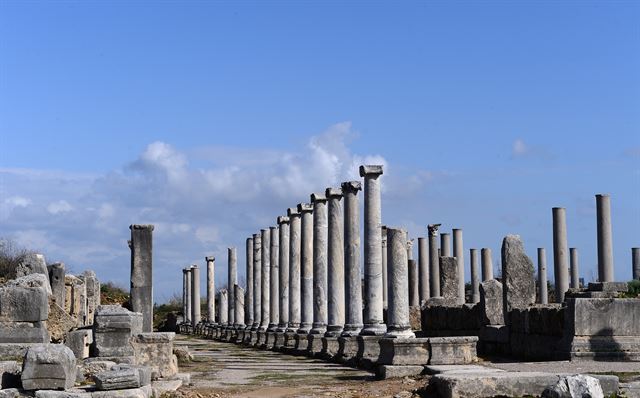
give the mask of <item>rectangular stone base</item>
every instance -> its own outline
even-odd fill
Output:
[[[287,353],[291,352],[291,350],[295,349],[295,343],[296,345],[295,337],[296,333],[288,331],[284,333],[284,343],[282,349],[283,352]]]
[[[239,329],[236,333],[236,337],[235,342],[238,343],[242,343],[244,340],[245,330],[243,329]]]
[[[320,354],[322,350],[322,341],[323,335],[321,334],[309,334],[308,337],[308,342],[307,355],[311,357],[313,357]]]
[[[273,347],[275,343],[275,335],[276,333],[272,331],[267,331],[266,334],[264,344],[260,346],[262,347],[260,348],[265,349],[271,350]]]
[[[381,379],[397,378],[414,376],[422,374],[424,370],[424,367],[419,365],[378,365],[376,372],[376,376]]]
[[[307,334],[304,334],[296,333],[294,337],[295,341],[295,345],[293,353],[296,355],[306,355],[306,354],[308,350],[308,343]]]
[[[338,338],[338,342],[339,346],[338,353],[334,358],[334,361],[341,363],[345,363],[349,365],[355,365],[357,362],[358,344],[356,336],[350,337],[342,337],[342,336]]]
[[[261,348],[265,345],[267,337],[267,332],[264,330],[258,330],[257,333],[257,340],[255,345],[257,348]]]
[[[357,359],[357,365],[365,369],[373,369],[377,363],[379,356],[380,352],[380,348],[379,341],[383,336],[357,336],[358,350],[356,357]]]
[[[568,349],[568,352],[564,352],[563,357],[574,359],[613,360],[636,361],[640,361],[640,336],[574,336]]]
[[[430,338],[383,338],[379,340],[380,352],[378,360],[378,365],[417,365],[421,366],[426,365],[429,361],[429,342]]]
[[[429,338],[429,349],[430,353],[429,360],[429,365],[459,365],[472,363],[477,361],[477,350],[478,336],[460,336],[458,337],[433,337]]]
[[[339,350],[339,346],[338,337],[322,337],[322,349],[319,355],[320,358],[324,359],[329,360],[338,355]]]
[[[258,343],[258,331],[254,330],[251,330],[250,334],[250,338],[249,345],[252,346],[256,346]]]
[[[283,332],[276,332],[275,334],[275,338],[274,342],[273,347],[272,349],[277,351],[281,350],[285,343],[285,333]]]

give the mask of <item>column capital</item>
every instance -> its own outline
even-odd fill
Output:
[[[265,228],[264,228],[260,230],[262,234],[263,233],[267,233],[271,231],[270,230],[269,227]]]
[[[154,229],[154,225],[150,224],[133,224],[129,226],[130,230],[132,230],[147,229],[151,231],[155,230]]]
[[[287,209],[287,213],[288,217],[299,216],[299,213],[297,207],[292,207]]]
[[[311,204],[307,203],[301,203],[297,205],[298,212],[300,213],[304,213],[309,212],[309,213],[313,211],[313,208]]]
[[[290,220],[289,221],[289,217],[285,216],[279,216],[277,219],[277,224],[280,225],[284,224],[288,224]]]
[[[317,202],[322,203],[327,201],[327,199],[324,193],[312,193],[310,196],[310,200],[312,204],[319,203]]]
[[[215,261],[215,257],[213,256],[206,256],[205,259],[207,262],[213,262]]]
[[[438,230],[441,225],[442,224],[429,224],[427,227],[429,236],[437,236],[438,234]]]
[[[258,233],[254,234],[252,236],[255,241],[256,238],[260,238],[262,236]]]
[[[270,226],[269,229],[270,231],[278,229],[278,226]]]
[[[414,239],[409,239],[408,241],[407,239],[407,244],[406,244],[408,249],[411,249],[413,246]]]
[[[193,264],[195,265],[191,265],[190,268],[191,270],[195,269],[199,269],[198,268],[197,264]]]
[[[359,169],[359,173],[361,177],[369,176],[376,177],[383,174],[383,166],[381,165],[361,165]]]
[[[327,198],[333,199],[337,198],[338,199],[342,197],[343,195],[342,190],[343,189],[339,188],[330,187],[326,189],[325,194]]]
[[[343,195],[348,192],[351,193],[358,193],[356,192],[362,190],[362,185],[360,181],[347,181],[340,184],[342,189]]]
[[[192,268],[188,267],[186,268],[185,268],[182,270],[185,274],[191,271],[191,269]]]

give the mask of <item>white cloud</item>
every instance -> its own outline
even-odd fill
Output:
[[[47,211],[51,214],[56,215],[61,213],[65,213],[69,212],[74,209],[73,208],[67,201],[63,200],[61,200],[54,202],[50,203],[47,207]]]
[[[512,149],[512,156],[516,157],[520,157],[525,155],[529,152],[529,148],[528,147],[522,139],[517,139],[513,142]]]

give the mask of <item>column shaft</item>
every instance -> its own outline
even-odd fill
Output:
[[[480,299],[479,290],[479,286],[480,280],[478,258],[478,249],[470,249],[470,259],[471,281],[471,303],[478,303]]]
[[[289,259],[290,254],[289,235],[290,237],[289,217],[282,217],[278,217],[279,233],[279,255],[278,257],[279,263],[279,322],[277,332],[285,332],[288,326],[289,320],[289,274],[290,270]]]
[[[598,194],[596,198],[597,224],[598,265],[599,277],[599,281],[604,282],[610,282],[614,281],[614,271],[613,256],[612,235],[610,197],[608,194]]]
[[[343,228],[344,224],[341,200],[342,198],[342,192],[340,188],[327,188],[326,195],[328,199],[328,321],[326,337],[339,337],[343,330],[345,321],[345,290],[344,267],[344,249]]]
[[[440,282],[439,262],[438,243],[438,229],[441,224],[430,224],[428,227],[429,253],[430,285],[430,297],[441,297]]]
[[[640,280],[640,247],[636,247],[632,248],[632,278],[636,280]]]
[[[207,266],[207,323],[215,323],[215,257],[210,256],[205,258]]]
[[[328,300],[327,296],[328,274],[327,270],[328,236],[327,199],[323,193],[315,193],[311,195],[311,200],[313,204],[313,282],[314,320],[311,334],[325,334],[328,320]]]
[[[485,281],[493,279],[492,252],[490,248],[481,248],[481,259],[482,277],[482,281]]]
[[[570,287],[576,289],[580,287],[579,278],[579,271],[578,252],[577,248],[570,248],[570,278],[571,280]]]
[[[428,239],[421,236],[418,240],[418,256],[419,278],[419,297],[420,303],[430,298],[430,289],[429,266],[429,260]]]
[[[254,263],[253,270],[253,303],[254,321],[252,326],[252,330],[256,330],[259,328],[262,317],[262,306],[261,302],[262,294],[261,290],[262,284],[262,245],[261,234],[253,234],[253,245],[254,249],[253,256]]]
[[[544,248],[537,248],[538,264],[538,277],[539,299],[539,304],[548,304],[548,296],[547,275],[547,271],[546,252]]]
[[[228,248],[228,279],[227,283],[228,293],[228,320],[230,325],[232,326],[236,324],[235,315],[235,289],[234,287],[237,283],[237,255],[235,246]]]
[[[409,304],[411,307],[415,307],[419,306],[419,292],[418,273],[417,262],[412,259],[408,259],[408,272]]]
[[[132,311],[142,313],[143,319],[142,332],[153,332],[153,302],[152,273],[153,269],[152,262],[152,240],[154,225],[135,225],[130,225],[131,235],[130,245],[131,253],[130,296]]]
[[[253,296],[254,276],[253,267],[254,263],[253,254],[253,238],[246,238],[246,289],[245,312],[245,324],[248,329],[253,325],[254,321]]]
[[[311,204],[298,204],[298,210],[301,214],[301,307],[301,318],[300,327],[297,333],[308,333],[311,329],[313,321],[313,222],[312,209]]]
[[[555,297],[556,303],[562,303],[564,300],[564,296],[569,286],[568,281],[568,249],[566,223],[566,212],[564,208],[556,207],[552,209],[553,221],[553,239],[554,261],[555,293]]]
[[[228,293],[226,289],[219,290],[219,314],[218,316],[219,320],[219,324],[223,326],[229,326],[228,317]]]
[[[191,323],[191,270],[192,269],[188,268],[183,269],[185,288],[185,294],[183,306],[184,310],[183,318],[186,323]]]
[[[195,265],[191,266],[192,280],[192,299],[191,303],[192,317],[192,324],[194,327],[199,324],[201,320],[200,295],[200,272],[199,268]]]
[[[361,184],[359,181],[343,182],[341,186],[344,197],[344,248],[346,309],[344,330],[342,336],[355,336],[359,334],[363,326],[362,299],[361,280],[360,241],[360,208],[357,194],[361,189]]]
[[[382,225],[381,230],[381,247],[382,267],[382,271],[383,303],[383,307],[385,310],[388,306],[387,276],[388,275],[387,270],[387,260],[388,262],[387,253],[387,236],[386,238],[387,227]]]
[[[265,331],[268,329],[270,318],[270,239],[270,233],[269,229],[261,229],[261,243],[262,247],[261,258],[261,314],[260,329]]]
[[[279,227],[270,227],[270,307],[270,319],[268,327],[269,331],[276,331],[279,323],[279,295],[280,297],[279,288]]]
[[[244,302],[245,294],[244,289],[240,286],[236,284],[234,287],[234,293],[235,303],[234,307],[235,311],[235,318],[236,322],[235,327],[238,329],[242,329],[245,327],[244,322]]]
[[[408,288],[409,280],[407,252],[406,245],[407,239],[407,235],[404,230],[396,228],[387,228],[388,243],[389,275],[389,284],[388,288],[389,294],[388,321],[385,337],[397,338],[415,337],[410,325]]]
[[[440,253],[440,257],[451,257],[451,246],[450,239],[451,237],[449,233],[443,233],[439,236],[441,237]]]
[[[465,281],[465,266],[464,259],[463,238],[462,229],[453,229],[453,250],[458,266],[458,272],[459,276],[458,285],[458,294],[463,304],[466,300]]]
[[[290,222],[289,239],[289,292],[289,325],[287,331],[296,332],[300,326],[301,316],[301,293],[300,289],[301,285],[301,217],[296,208],[288,208],[288,214]]]

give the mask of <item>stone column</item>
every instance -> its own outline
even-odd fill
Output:
[[[451,257],[451,251],[450,234],[448,233],[442,233],[441,236],[441,242],[440,249],[441,249],[440,253],[440,257]]]
[[[381,235],[382,265],[382,276],[383,284],[382,282],[383,290],[383,308],[386,309],[388,305],[387,276],[387,227],[383,225],[381,228]]]
[[[270,291],[270,313],[268,331],[275,332],[279,323],[279,295],[280,297],[279,288],[279,232],[278,227],[270,227]]]
[[[219,290],[219,324],[223,326],[228,326],[229,322],[228,321],[228,293],[226,289]]]
[[[245,314],[245,323],[247,328],[251,328],[254,322],[253,293],[253,286],[254,284],[253,279],[254,275],[253,268],[254,261],[253,256],[253,238],[251,237],[246,239],[246,287]]]
[[[254,321],[251,330],[258,330],[259,328],[262,317],[262,308],[261,301],[262,295],[261,291],[262,281],[262,243],[261,234],[253,234],[253,258],[254,262],[253,271],[253,305]]]
[[[154,229],[154,225],[138,225],[134,224],[130,225],[131,235],[130,245],[131,253],[131,270],[130,279],[131,283],[130,296],[132,311],[142,313],[143,319],[143,323],[142,332],[153,332],[153,309],[152,268],[152,234]]]
[[[192,277],[191,279],[192,285],[191,292],[192,301],[191,299],[192,323],[193,327],[199,324],[201,320],[200,291],[200,277],[199,268],[195,265],[191,265],[191,273]]]
[[[311,196],[311,201],[313,205],[313,284],[314,320],[311,334],[323,334],[327,332],[328,314],[327,308],[328,306],[327,290],[328,282],[328,266],[327,262],[328,250],[328,228],[327,205],[327,199],[323,193],[313,193]]]
[[[355,336],[359,334],[363,326],[362,300],[360,263],[360,211],[359,202],[357,194],[361,189],[361,184],[358,180],[357,181],[343,182],[341,186],[344,197],[344,248],[345,272],[346,316],[344,330],[341,336]]]
[[[296,332],[300,326],[301,316],[301,293],[300,291],[301,279],[301,215],[296,208],[289,208],[288,213],[290,225],[289,236],[289,318],[288,332]]]
[[[301,215],[301,323],[297,333],[308,333],[311,329],[313,321],[313,214],[312,216],[313,209],[311,205],[306,203],[298,204],[298,211]]]
[[[430,298],[430,289],[429,266],[429,262],[428,239],[423,237],[418,237],[418,260],[419,272],[418,270],[419,278],[419,297],[420,303]]]
[[[207,268],[207,323],[215,323],[215,276],[214,272],[215,268],[215,257],[211,256],[205,257]]]
[[[538,274],[539,300],[540,304],[548,304],[548,295],[547,276],[547,272],[546,253],[544,248],[537,248],[538,264]]]
[[[261,309],[261,313],[260,330],[264,331],[268,330],[270,318],[270,233],[269,229],[261,229]]]
[[[409,313],[409,298],[407,294],[409,281],[407,251],[406,245],[407,239],[407,232],[398,228],[388,228],[387,233],[388,240],[389,278],[389,297],[388,320],[387,331],[384,337],[399,338],[410,338],[415,336],[411,329]],[[411,262],[416,263],[412,259]]]
[[[580,288],[579,277],[578,251],[577,248],[570,248],[570,288]]]
[[[235,303],[234,307],[235,311],[235,315],[234,319],[236,320],[235,328],[242,329],[245,327],[244,322],[244,298],[245,296],[244,289],[240,286],[236,284],[234,287],[234,293]]]
[[[183,319],[185,323],[191,323],[191,269],[186,267],[183,271],[183,315]]]
[[[364,285],[365,291],[364,326],[360,335],[383,335],[386,331],[386,326],[383,319],[383,291],[381,241],[381,196],[379,176],[383,174],[383,169],[381,165],[360,166],[360,176],[364,178],[364,240],[365,244],[364,251]],[[406,243],[402,244],[406,255]]]
[[[429,251],[430,287],[430,293],[431,297],[441,297],[440,282],[439,262],[438,243],[438,229],[441,224],[430,224],[428,227]]]
[[[414,259],[409,259],[407,264],[408,268],[408,274],[409,292],[409,305],[413,307],[419,306],[419,291],[418,274],[417,263]]]
[[[614,281],[613,250],[612,243],[612,230],[611,221],[610,198],[609,194],[597,194],[596,199],[597,225],[598,264],[598,269],[599,273],[598,278],[600,282],[610,282]]]
[[[632,278],[636,280],[640,280],[640,247],[636,247],[632,248]]]
[[[553,223],[553,238],[554,260],[555,293],[556,303],[562,303],[564,300],[564,296],[569,286],[568,279],[568,250],[566,224],[566,212],[564,208],[555,207],[552,209]]]
[[[228,291],[228,321],[230,326],[234,326],[236,322],[235,319],[235,296],[234,287],[237,283],[237,255],[235,246],[228,248],[228,281],[227,285]]]
[[[465,269],[464,257],[463,240],[462,229],[453,229],[453,254],[458,264],[459,272],[458,288],[459,296],[464,304],[466,300],[465,287],[465,276],[464,267]]]
[[[470,258],[471,280],[471,303],[478,303],[480,299],[479,288],[480,279],[479,275],[478,254],[478,249],[470,249]]]
[[[407,252],[407,259],[409,260],[413,260],[413,239],[408,239],[406,244]]]
[[[290,265],[289,261],[290,251],[289,236],[290,238],[289,217],[281,216],[277,220],[279,227],[279,253],[278,258],[279,276],[279,322],[277,332],[285,332],[288,326],[289,320],[289,279]]]
[[[345,300],[344,247],[343,230],[344,224],[341,200],[343,191],[339,188],[327,188],[325,193],[328,200],[328,324],[325,336],[330,337],[339,337],[343,331],[345,320]]]
[[[481,258],[482,278],[482,282],[493,279],[492,252],[490,248],[481,248]]]
[[[50,284],[51,283],[52,297],[56,303],[60,308],[64,309],[65,305],[65,267],[64,263],[59,262],[55,263],[48,267]]]

